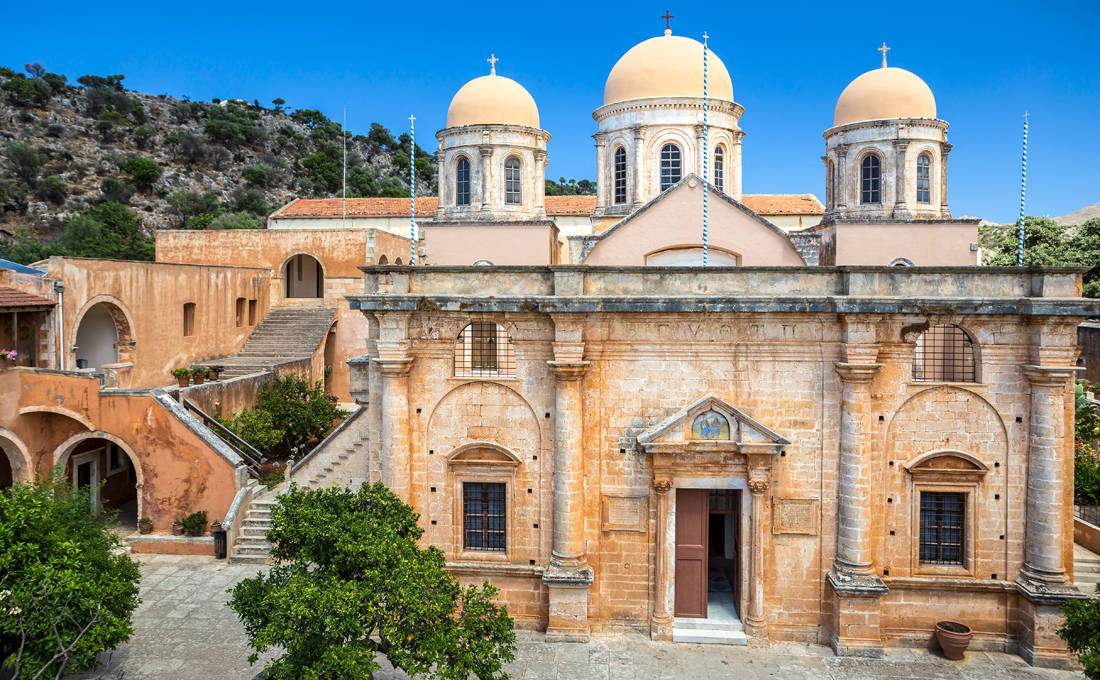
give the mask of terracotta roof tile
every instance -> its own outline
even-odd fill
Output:
[[[371,198],[346,198],[346,207],[342,205],[342,199],[297,199],[272,214],[272,218],[327,218],[340,217],[346,210],[347,217],[400,217],[409,215],[409,200],[405,198]],[[755,212],[762,214],[822,214],[825,207],[811,194],[751,194],[743,196],[742,203]],[[591,215],[596,209],[596,195],[571,195],[567,196],[545,196],[545,206],[548,215]],[[438,204],[437,196],[416,198],[416,216],[429,218],[435,214]]]
[[[55,305],[54,301],[39,296],[26,293],[13,288],[0,286],[0,309],[22,308],[33,307],[51,307]]]
[[[742,197],[742,203],[752,211],[764,215],[789,214],[824,214],[824,207],[813,194],[747,194]]]

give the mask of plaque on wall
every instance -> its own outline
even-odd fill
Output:
[[[773,497],[772,517],[773,521],[772,534],[814,535],[818,534],[818,500],[805,498],[787,498]]]
[[[622,495],[603,495],[602,500],[602,531],[645,532],[645,527],[647,500],[646,496]]]

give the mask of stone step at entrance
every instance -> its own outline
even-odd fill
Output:
[[[279,491],[277,489],[268,490],[254,498],[249,505],[242,521],[241,530],[232,548],[229,558],[229,564],[269,564],[271,545],[266,539],[265,535],[271,525],[271,509],[276,504],[275,497]]]

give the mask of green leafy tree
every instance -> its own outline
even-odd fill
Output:
[[[232,431],[256,449],[262,452],[270,451],[279,446],[282,441],[283,431],[274,421],[272,414],[263,410],[245,410],[232,419],[217,418],[221,424]]]
[[[369,680],[380,667],[377,656],[384,655],[391,664],[412,676],[457,680],[503,680],[509,677],[503,666],[514,658],[515,638],[511,616],[493,601],[498,591],[487,583],[462,587],[444,568],[444,554],[437,548],[417,545],[423,533],[416,513],[380,483],[362,485],[358,491],[340,488],[301,490],[293,487],[272,510],[272,527],[266,536],[273,544],[272,556],[276,563],[269,573],[239,582],[231,591],[230,606],[236,611],[257,654],[275,648],[283,652],[266,665],[267,676],[273,680],[297,680],[301,678],[340,678],[344,680]]]
[[[37,178],[42,167],[49,158],[46,154],[37,152],[30,144],[18,142],[5,147],[4,155],[16,175],[27,184],[33,184]]]
[[[256,187],[265,188],[269,185],[274,171],[271,166],[264,164],[257,164],[246,167],[241,173],[246,182]]]
[[[277,98],[271,101],[276,112],[283,112],[286,103],[285,99],[281,98]]]
[[[99,88],[119,91],[123,91],[122,82],[126,77],[123,75],[97,76],[95,75],[84,75],[77,79],[77,82],[89,89],[95,89]]]
[[[122,170],[131,176],[135,183],[140,187],[148,188],[161,177],[162,171],[158,163],[152,159],[140,156],[134,156],[127,159],[122,166]]]
[[[142,125],[134,130],[133,135],[134,142],[138,148],[144,149],[148,147],[149,143],[155,135],[155,129],[150,125]]]
[[[237,423],[242,415],[251,413],[247,409],[230,421],[228,427],[265,454],[273,458],[286,459],[304,454],[310,446],[320,441],[346,413],[339,409],[335,401],[324,393],[320,382],[313,384],[295,375],[281,376],[260,390],[255,406],[251,411],[262,411],[270,416],[270,421],[281,431],[278,445],[259,446],[248,439],[248,428]]]
[[[1100,297],[1100,218],[1095,218],[1079,226],[1063,226],[1046,217],[1027,217],[1024,221],[1025,236],[1024,243],[1024,266],[1083,266],[1089,268],[1083,277],[1085,297]],[[1013,266],[1017,265],[1018,237],[1018,227],[1014,225],[988,225],[979,228],[979,243],[983,251],[983,264],[990,266]]]
[[[211,190],[201,193],[184,190],[180,190],[168,195],[167,201],[181,218],[184,226],[192,228],[198,228],[188,223],[197,216],[203,214],[210,214],[212,219],[223,210],[216,191]]]
[[[15,103],[22,106],[29,105],[33,103],[44,103],[53,92],[48,83],[39,79],[30,79],[20,76],[6,81],[0,88],[7,92],[11,100]]]
[[[320,183],[327,192],[334,193],[340,189],[342,177],[341,165],[319,150],[301,161],[301,165],[305,168],[311,178]]]
[[[137,216],[125,206],[116,202],[106,202],[92,207],[68,222],[60,240],[60,246],[65,254],[80,257],[133,260],[152,260],[155,253],[153,241],[141,231],[141,223]]]
[[[16,233],[14,238],[6,242],[0,240],[0,258],[23,264],[30,264],[44,259],[52,255],[61,254],[53,244],[44,242],[25,232]]]
[[[56,205],[62,205],[65,201],[68,191],[67,184],[60,176],[52,175],[45,178],[37,187],[37,192],[40,197]]]
[[[240,194],[235,202],[234,206],[237,211],[243,211],[259,216],[266,216],[269,211],[265,195],[260,191],[256,189],[248,189]]]
[[[318,110],[306,109],[300,109],[295,111],[290,115],[291,119],[301,123],[311,128],[322,126],[330,122],[325,115]]]
[[[224,213],[215,217],[206,224],[205,228],[213,230],[244,229],[262,229],[265,224],[252,213],[247,211],[238,211],[240,212]]]
[[[54,480],[18,485],[0,493],[0,666],[7,665],[17,678],[60,677],[67,671],[95,669],[98,653],[115,648],[132,635],[131,617],[138,604],[139,567],[123,551],[121,541],[108,525],[92,515],[89,491],[70,489],[60,473]]]
[[[560,177],[558,181],[547,179],[545,182],[546,185],[545,194],[549,196],[572,195],[594,195],[596,191],[596,187],[595,182],[585,179],[579,180]]]
[[[106,177],[101,182],[100,187],[103,201],[124,204],[128,204],[134,192],[134,187],[113,177]]]

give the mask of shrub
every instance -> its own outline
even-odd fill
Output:
[[[64,91],[67,86],[67,77],[61,74],[47,73],[42,76],[42,79],[48,84],[49,84],[54,93],[59,93]]]
[[[183,518],[182,523],[186,534],[190,536],[201,536],[205,531],[207,523],[207,515],[205,511],[198,511]]]
[[[209,141],[228,146],[235,146],[251,144],[263,138],[263,129],[256,124],[259,119],[259,112],[251,111],[232,103],[223,107],[219,106],[210,108],[208,114],[208,119],[203,128],[204,133]]]
[[[267,573],[239,582],[232,590],[229,605],[238,613],[254,651],[249,660],[254,664],[259,654],[273,648],[277,655],[265,667],[266,677],[276,680],[319,678],[370,679],[380,667],[377,656],[384,655],[393,666],[414,677],[505,679],[504,664],[514,659],[515,637],[512,620],[504,608],[492,603],[498,591],[489,584],[463,587],[445,570],[444,554],[436,547],[421,548],[417,542],[423,534],[418,514],[380,483],[364,484],[357,491],[341,488],[302,490],[293,487],[272,509],[272,527],[267,533],[276,565]]]
[[[187,377],[191,375],[191,370],[186,367],[182,367],[171,370],[171,375],[176,378],[180,378]]]
[[[189,219],[186,226],[190,229],[201,230],[208,228],[218,216],[212,213],[201,213]]]
[[[119,91],[123,90],[121,82],[125,79],[124,75],[97,76],[95,75],[84,75],[77,79],[77,82],[89,89],[107,89]]]
[[[54,480],[16,486],[0,494],[0,605],[7,615],[0,617],[0,662],[19,678],[60,677],[67,671],[95,669],[98,654],[128,640],[132,632],[131,617],[140,601],[138,595],[139,567],[123,551],[122,543],[109,524],[92,515],[89,490],[73,490],[59,474]]]
[[[103,201],[120,203],[121,204],[128,204],[134,192],[134,188],[130,185],[119,180],[113,177],[107,177],[102,180],[100,185]]]
[[[45,154],[37,152],[28,143],[14,143],[6,147],[4,154],[17,176],[28,184],[32,184],[37,178],[42,166],[48,158]]]
[[[161,177],[162,171],[158,163],[150,158],[138,156],[133,156],[126,160],[122,166],[122,170],[131,176],[136,184],[139,186],[148,188]]]
[[[63,179],[55,175],[51,175],[38,185],[38,194],[41,198],[57,205],[63,204],[67,196],[68,189],[67,185]]]
[[[267,188],[274,170],[270,166],[263,164],[258,164],[247,167],[242,171],[242,175],[246,182],[254,186],[262,188]]]
[[[59,243],[66,253],[73,256],[133,260],[153,260],[154,246],[152,240],[143,233],[140,220],[131,210],[117,202],[106,202],[90,208],[80,215],[68,221]]]
[[[262,452],[269,452],[276,448],[282,440],[283,432],[275,423],[273,417],[269,412],[261,410],[245,410],[232,419],[225,420],[219,419],[222,424],[240,437],[253,447]]]
[[[42,103],[46,101],[51,93],[51,88],[46,82],[39,79],[28,79],[24,77],[17,77],[6,81],[1,87],[9,96],[12,101],[19,105],[26,105],[37,102]]]
[[[260,390],[254,410],[268,413],[273,426],[279,429],[280,435],[278,444],[259,446],[250,441],[253,446],[273,458],[284,459],[304,454],[312,444],[319,442],[333,427],[333,422],[347,415],[325,395],[320,382],[312,385],[303,379],[293,375],[280,377]],[[227,426],[248,442],[239,418],[250,411],[244,411],[232,420]]]
[[[238,212],[224,213],[215,217],[206,224],[205,228],[213,230],[246,229],[263,229],[264,223],[251,213],[244,211]]]
[[[269,211],[265,195],[260,191],[256,189],[248,189],[240,194],[235,203],[236,210],[249,212],[259,216],[266,216]]]
[[[301,161],[301,165],[305,168],[311,178],[322,185],[328,192],[333,193],[339,189],[341,185],[342,175],[341,166],[325,153],[317,151]]]
[[[142,125],[134,130],[133,136],[135,144],[140,148],[144,149],[155,134],[155,129],[149,125]]]
[[[206,147],[198,136],[187,132],[183,132],[178,134],[178,149],[181,156],[187,163],[196,163],[200,162],[206,157],[207,153]]]

